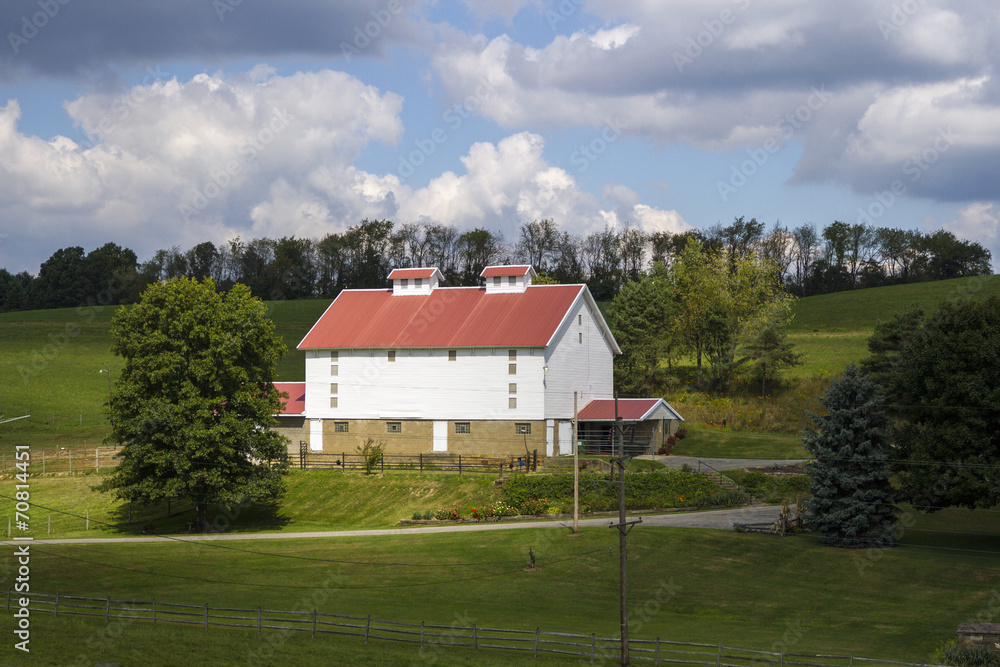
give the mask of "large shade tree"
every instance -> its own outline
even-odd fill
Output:
[[[201,282],[182,277],[149,286],[136,306],[119,309],[112,320],[113,352],[124,358],[124,369],[114,385],[107,408],[112,430],[107,441],[122,446],[117,467],[98,488],[122,500],[147,504],[166,498],[189,499],[197,510],[197,526],[205,527],[208,504],[228,506],[274,498],[283,491],[282,475],[286,468],[286,438],[272,430],[282,399],[274,389],[275,365],[286,348],[267,315],[265,305],[239,284],[226,294],[219,294],[211,278]]]
[[[823,541],[837,546],[853,548],[892,546],[896,522],[895,495],[890,479],[888,427],[890,422],[879,386],[853,364],[848,366],[841,378],[832,382],[822,401],[828,415],[809,414],[817,429],[805,432],[804,445],[814,458],[805,468],[811,480],[810,489],[812,496],[807,503],[811,523],[819,532]]]

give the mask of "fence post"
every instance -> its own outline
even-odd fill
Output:
[[[369,639],[371,619],[371,615],[369,614],[367,618],[365,633],[365,644],[367,644]]]
[[[534,645],[533,657],[537,658],[537,654],[540,628],[536,626],[536,629]]]
[[[478,637],[477,628],[475,624],[473,624],[473,632],[474,646],[476,651],[478,651]]]
[[[590,662],[594,662],[596,649],[596,633],[592,633],[592,646]]]
[[[209,607],[207,602],[205,605],[205,628],[207,632],[209,625]]]
[[[313,617],[312,638],[315,639],[317,620],[318,610],[314,608]]]
[[[157,614],[155,597],[152,601],[152,609],[154,625],[155,627],[157,623]]]
[[[384,455],[382,456],[380,456],[380,462],[381,468],[380,472],[384,474]]]
[[[421,621],[421,622],[420,645],[422,650],[424,643],[424,621]]]
[[[9,587],[7,590],[6,609],[8,613],[10,610],[10,604],[11,590]]]
[[[533,458],[532,471],[537,471],[537,457],[538,459],[537,450],[536,448],[534,451],[533,449]]]
[[[462,473],[462,457],[460,453],[458,456],[458,471],[461,476]]]
[[[657,636],[656,643],[654,662],[654,666],[658,665],[659,660],[660,646],[660,638]]]
[[[722,644],[721,641],[718,648],[717,661],[717,667],[721,667],[721,664]]]
[[[258,606],[258,635],[261,635],[262,631],[262,608]]]
[[[106,600],[106,623],[109,622],[110,614],[110,605],[111,599],[109,595]]]
[[[89,509],[85,510],[86,514],[86,530],[89,531]],[[131,510],[130,512],[131,515]],[[131,521],[131,516],[130,519]],[[130,508],[131,509],[131,505]]]
[[[59,594],[57,591],[55,598],[54,612],[54,616],[58,616]]]
[[[419,458],[419,472],[422,473],[422,453],[418,454]]]

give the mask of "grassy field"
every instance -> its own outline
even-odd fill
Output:
[[[803,448],[801,437],[793,435],[736,431],[715,427],[693,427],[688,427],[688,435],[674,446],[672,454],[684,456],[734,458],[771,458],[776,459],[808,458],[812,456]]]
[[[447,625],[459,618],[479,625],[614,635],[617,629],[617,538],[606,529],[591,528],[572,538],[565,529],[529,529],[472,534],[402,535],[395,537],[225,543],[226,549],[197,544],[34,545],[31,582],[38,591],[253,608],[291,609],[330,581],[330,595],[316,605],[321,611]],[[873,553],[824,547],[811,537],[781,538],[691,529],[638,528],[629,535],[630,604],[634,611],[633,636],[713,643],[768,650],[786,639],[794,628],[793,649],[923,661],[961,625],[987,610],[998,613],[992,596],[1000,586],[1000,534],[983,537],[974,547],[937,534],[906,531],[903,546]],[[89,658],[130,663],[136,655],[151,656],[146,664],[174,664],[178,651],[157,658],[156,644],[177,639],[179,651],[194,651],[196,635],[136,622],[107,651]],[[377,644],[366,647],[304,637],[290,638],[280,657],[288,665],[321,660],[317,645],[338,644],[336,655],[363,655],[366,662],[392,664],[400,657],[416,662],[417,648],[402,652]],[[59,656],[87,646],[78,639],[103,628],[103,622],[58,621],[39,617],[32,641]],[[259,645],[255,633],[233,634],[213,629],[207,633],[205,665],[227,661],[220,648],[246,642],[245,651]],[[443,664],[464,664],[467,655],[447,653]],[[539,571],[526,571],[528,549],[537,556]],[[513,656],[497,654],[497,664],[514,662]]]

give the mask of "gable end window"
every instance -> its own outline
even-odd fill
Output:
[[[508,355],[509,361],[516,361],[517,357],[517,351],[516,349],[513,349],[509,350]]]
[[[531,423],[515,423],[515,434],[522,435],[526,435],[531,434]]]
[[[404,288],[408,287],[408,279],[404,278],[400,280],[400,284],[403,289]]]
[[[422,286],[422,278],[415,278],[414,281],[414,287],[418,288]]]
[[[402,433],[401,422],[395,421],[386,422],[387,429],[387,433],[392,434],[397,434]]]
[[[516,364],[512,363],[511,362],[508,369],[509,375],[516,375]]]
[[[471,434],[471,422],[455,422],[455,434]]]
[[[449,350],[448,355],[449,361],[456,361],[457,359],[457,350]]]
[[[396,360],[396,352],[394,351],[388,351],[387,356],[387,361],[390,362],[395,362]]]
[[[516,397],[510,397],[508,401],[508,405],[509,409],[516,409],[517,407],[517,401]]]

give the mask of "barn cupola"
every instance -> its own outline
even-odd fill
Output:
[[[487,266],[481,274],[485,281],[486,293],[521,293],[532,284],[532,279],[538,276],[531,265],[518,265],[514,266]]]
[[[434,289],[440,286],[443,275],[437,267],[425,267],[421,268],[414,268],[394,269],[387,278],[392,281],[394,296],[421,295],[428,295]]]

